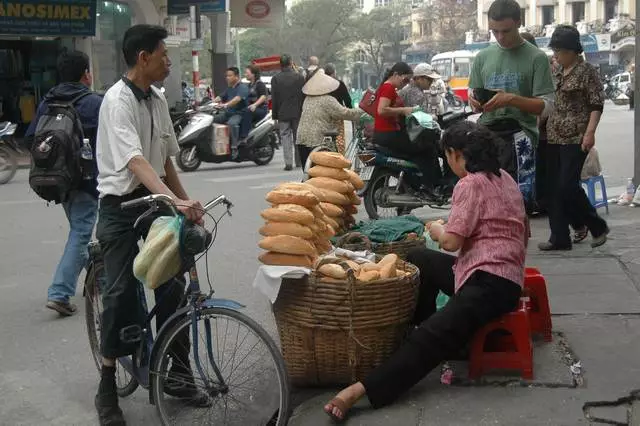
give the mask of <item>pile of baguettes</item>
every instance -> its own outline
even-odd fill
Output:
[[[258,258],[263,264],[274,265],[312,267],[319,256],[325,254],[331,250],[330,238],[345,231],[355,223],[354,215],[357,214],[357,207],[361,202],[355,191],[364,188],[364,183],[357,174],[350,169],[352,163],[339,153],[327,152],[313,152],[310,158],[314,165],[308,172],[310,179],[302,183],[293,182],[280,184],[265,197],[272,206],[262,211],[261,215],[267,223],[258,230],[263,237],[258,246],[267,251]]]

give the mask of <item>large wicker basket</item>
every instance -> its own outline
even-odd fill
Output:
[[[368,250],[374,252],[375,254],[383,256],[390,253],[395,253],[401,260],[406,260],[408,254],[412,249],[419,248],[424,248],[426,245],[426,240],[424,236],[412,239],[406,238],[403,240],[387,243],[372,243],[367,236],[358,232],[351,232],[345,234],[338,239],[336,246],[344,249],[353,251]]]
[[[297,386],[317,386],[350,384],[362,379],[373,369],[389,357],[399,347],[416,306],[418,287],[418,268],[400,260],[396,268],[409,272],[407,276],[368,283],[357,283],[352,270],[343,264],[348,271],[348,279],[344,281],[328,280],[313,273],[304,279],[284,279],[274,309],[284,357],[292,383]]]

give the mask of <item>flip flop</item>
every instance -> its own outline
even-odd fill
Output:
[[[579,243],[586,239],[588,235],[588,231],[589,232],[587,227],[583,227],[583,228],[574,232],[573,243]]]
[[[325,413],[331,417],[333,421],[338,422],[342,422],[346,420],[348,411],[347,404],[341,398],[335,397],[330,401],[326,404],[332,408],[328,411],[324,409]],[[333,408],[337,408],[339,409],[343,416],[342,418],[339,417],[333,414]]]

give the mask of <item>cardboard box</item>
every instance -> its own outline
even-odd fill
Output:
[[[216,155],[228,155],[231,153],[230,146],[230,130],[229,126],[222,124],[214,124],[213,135],[213,150]]]

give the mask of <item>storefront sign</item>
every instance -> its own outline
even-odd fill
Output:
[[[201,14],[207,14],[222,13],[227,10],[226,0],[167,0],[168,15],[188,15],[190,6],[199,5]]]
[[[618,51],[626,47],[630,47],[635,46],[635,36],[636,32],[634,24],[628,24],[611,34],[611,51]]]
[[[284,5],[284,0],[233,0],[230,5],[231,19],[231,26],[242,28],[278,28],[283,25],[285,8]]]
[[[5,34],[35,36],[94,36],[96,25],[96,0],[0,0],[0,34]]]

